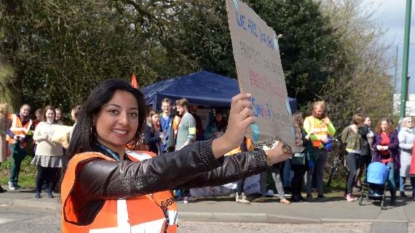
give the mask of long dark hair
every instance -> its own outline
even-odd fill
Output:
[[[138,124],[138,128],[132,141],[130,144],[137,145],[140,140],[142,129],[146,121],[146,106],[143,94],[137,89],[133,87],[126,81],[118,79],[109,79],[103,81],[97,86],[94,88],[84,104],[78,118],[78,122],[73,130],[73,133],[68,150],[68,155],[63,160],[64,170],[65,170],[70,159],[75,155],[79,153],[91,151],[102,151],[96,145],[97,138],[96,129],[93,121],[95,117],[100,111],[102,107],[112,99],[115,92],[119,90],[131,93],[137,99],[139,113]]]

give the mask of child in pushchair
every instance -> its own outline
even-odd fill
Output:
[[[359,204],[362,205],[363,199],[370,200],[381,201],[381,209],[384,209],[385,205],[386,190],[388,177],[389,173],[389,170],[387,166],[380,162],[372,162],[368,167],[367,172],[367,176],[366,183],[363,184],[362,191],[361,195],[359,199]]]

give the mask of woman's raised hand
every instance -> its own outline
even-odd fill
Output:
[[[229,116],[227,129],[225,133],[222,137],[215,139],[212,143],[212,150],[215,156],[219,158],[224,154],[237,147],[242,143],[246,131],[249,126],[250,125],[255,122],[255,118],[253,115],[251,101],[250,103],[251,94],[244,93],[240,93],[232,98],[231,107]]]

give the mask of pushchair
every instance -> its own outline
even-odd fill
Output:
[[[378,162],[373,162],[368,166],[367,173],[366,181],[362,185],[362,190],[361,195],[359,199],[359,205],[363,205],[363,199],[375,201],[381,201],[380,206],[383,211],[385,209],[385,205],[386,191],[388,183],[389,170],[387,166],[382,163]]]

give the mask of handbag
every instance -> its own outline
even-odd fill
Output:
[[[305,161],[306,151],[305,148],[302,152],[294,153],[291,159],[291,164],[296,165],[305,165]]]
[[[19,141],[18,141],[13,145],[14,147],[12,157],[15,161],[23,161],[23,160],[26,156],[26,152],[22,145],[23,144]]]

